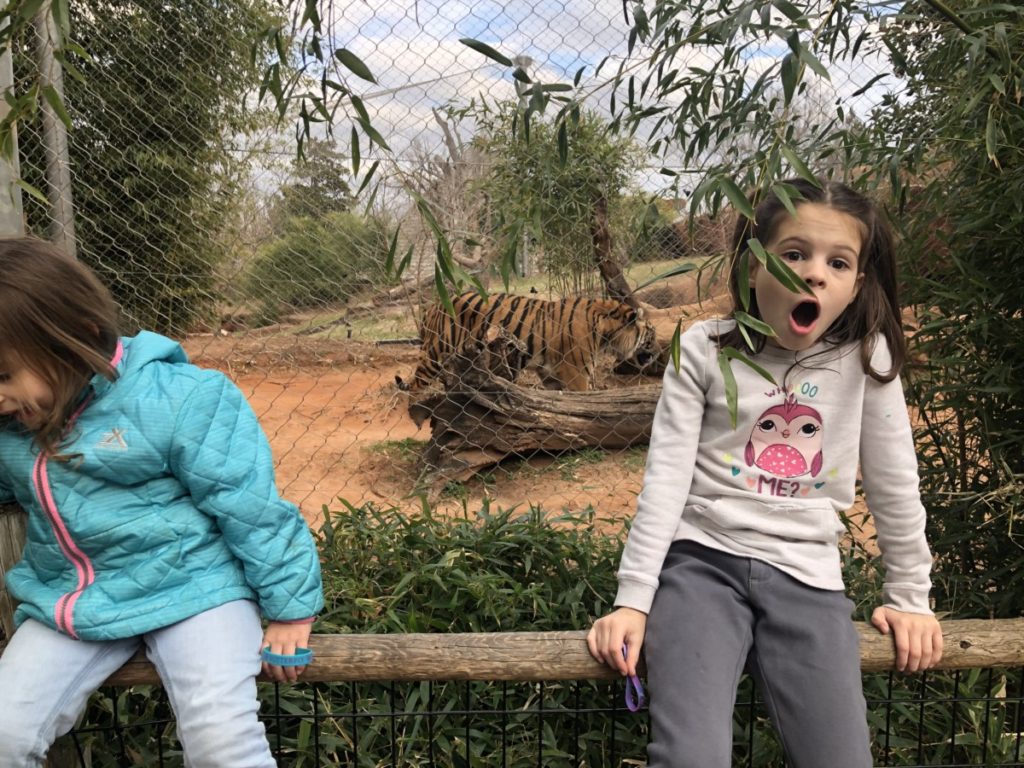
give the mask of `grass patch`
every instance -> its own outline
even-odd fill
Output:
[[[382,441],[373,443],[366,448],[371,453],[384,456],[391,460],[404,461],[418,461],[426,445],[426,441],[412,438],[405,438],[400,440]]]

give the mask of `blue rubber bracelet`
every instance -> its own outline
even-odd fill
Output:
[[[267,663],[276,666],[286,667],[305,666],[309,664],[313,657],[313,651],[308,648],[297,648],[294,655],[279,654],[273,653],[267,648],[262,649],[261,656],[262,660]]]

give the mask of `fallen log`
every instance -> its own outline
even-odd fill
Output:
[[[654,410],[661,388],[660,383],[583,392],[537,389],[518,385],[513,381],[525,359],[521,343],[506,334],[497,334],[489,342],[473,344],[449,357],[442,367],[441,381],[445,390],[429,392],[410,401],[409,414],[418,425],[429,419],[432,434],[423,456],[425,468],[419,483],[432,488],[450,481],[463,481],[509,457],[545,453],[557,453],[591,447],[622,449],[648,443]]]

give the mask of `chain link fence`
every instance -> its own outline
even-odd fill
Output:
[[[77,45],[52,62],[39,38],[18,40],[14,48],[15,90],[27,90],[59,62],[70,130],[60,145],[60,120],[41,112],[18,125],[21,175],[38,194],[24,193],[27,229],[59,238],[102,275],[123,307],[126,331],[150,327],[181,339],[196,363],[224,370],[243,388],[272,442],[281,490],[315,524],[325,504],[419,505],[418,491],[442,507],[457,509],[485,496],[502,506],[530,504],[554,511],[593,508],[601,520],[630,514],[642,475],[653,398],[635,402],[630,393],[655,391],[676,319],[686,323],[725,307],[714,259],[728,249],[730,216],[687,218],[688,181],[700,169],[670,168],[649,154],[644,132],[611,134],[612,67],[642,65],[644,52],[627,53],[628,26],[619,1],[517,3],[385,2],[336,4],[330,24],[336,44],[369,70],[359,103],[377,136],[347,127],[360,114],[335,115],[333,131],[316,114],[297,158],[294,112],[278,113],[267,95],[276,85],[263,71],[267,50],[251,46],[280,10],[267,0],[73,3],[71,35]],[[441,247],[457,277],[524,298],[505,335],[484,332],[496,315],[484,309],[462,324],[485,345],[462,368],[484,359],[492,375],[506,373],[526,410],[494,415],[469,396],[448,396],[493,380],[461,376],[443,317],[435,345],[436,378],[417,388],[420,326],[438,300],[434,267]],[[866,50],[829,81],[813,78],[794,105],[807,132],[840,102],[849,121],[863,120],[883,93],[872,81],[890,66]],[[540,113],[525,127],[515,108],[530,97],[525,82],[460,39],[481,40],[501,52],[531,81],[573,83],[582,108],[568,132]],[[596,302],[609,294],[597,261],[616,264],[645,310],[641,318]],[[540,301],[567,301],[530,335],[514,332],[544,315]],[[646,281],[684,262],[695,270],[642,288]],[[764,46],[748,54],[771,60],[786,51]],[[314,77],[298,68],[275,75],[282,80]],[[598,429],[583,428],[586,413],[602,413]],[[701,66],[700,59],[680,53],[679,66]],[[557,327],[572,318],[568,337]],[[580,297],[588,311],[572,314]]]

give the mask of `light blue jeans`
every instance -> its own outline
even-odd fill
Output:
[[[181,622],[140,636],[121,640],[93,642],[75,640],[31,619],[20,625],[0,659],[0,767],[9,768],[41,766],[52,742],[72,728],[91,694],[143,645],[159,674],[174,711],[187,766],[191,768],[260,768],[276,766],[268,745],[263,724],[259,720],[255,678],[262,668],[259,656],[262,631],[257,605],[250,601],[234,601],[202,613]]]

